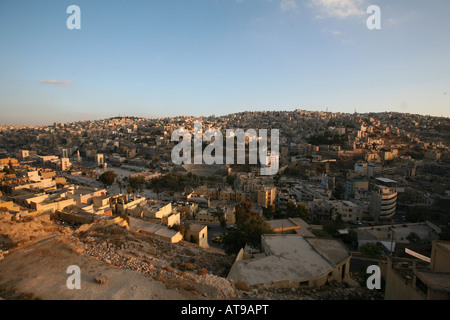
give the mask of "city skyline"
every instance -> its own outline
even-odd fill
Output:
[[[92,3],[81,1],[0,1],[0,40],[4,49],[0,53],[0,96],[1,124],[22,125],[47,125],[52,123],[102,119],[119,115],[151,118],[155,117],[224,115],[246,111],[291,111],[298,109],[347,113],[396,112],[450,117],[449,45],[444,31],[449,29],[450,2],[440,0],[428,3],[417,1],[384,1],[348,0],[339,2],[328,0],[286,0],[254,1],[246,0],[181,2],[172,1]],[[74,4],[81,8],[81,30],[69,30],[66,25],[68,7]],[[373,4],[381,8],[381,30],[369,30],[366,25],[369,15],[365,10]]]

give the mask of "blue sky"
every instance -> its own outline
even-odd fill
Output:
[[[334,112],[372,112],[394,111],[450,117],[450,1],[384,0],[176,0],[49,1],[0,0],[0,124],[45,124],[104,118],[120,115],[151,117],[186,115],[220,115],[251,110],[328,110]],[[73,3],[81,8],[81,30],[68,30],[66,8]],[[365,23],[370,14],[366,13],[368,5],[378,5],[381,10],[381,30],[369,30]]]

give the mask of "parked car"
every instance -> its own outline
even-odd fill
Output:
[[[215,237],[211,239],[213,240],[212,241],[216,243],[222,243],[223,240],[222,237]]]

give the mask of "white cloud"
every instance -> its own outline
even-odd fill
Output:
[[[63,81],[59,81],[54,79],[49,79],[51,80],[40,80],[39,82],[42,84],[48,84],[61,86],[65,86],[71,84],[71,81],[67,80]]]
[[[365,0],[310,0],[309,6],[314,8],[320,11],[320,15],[316,17],[333,17],[344,18],[352,16],[361,16],[366,14],[364,6]]]
[[[283,11],[287,11],[291,10],[299,8],[298,7],[296,1],[297,0],[281,0],[280,5],[281,10]]]

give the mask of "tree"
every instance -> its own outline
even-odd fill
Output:
[[[367,243],[365,244],[360,246],[360,251],[362,254],[364,256],[368,258],[376,258],[376,259],[380,258],[383,253],[383,250],[378,244],[374,243]]]
[[[117,174],[113,171],[108,171],[104,173],[99,177],[99,180],[106,185],[110,186],[111,185],[113,184],[117,176]]]
[[[225,214],[224,210],[220,208],[216,208],[218,209],[212,213],[213,217],[217,218],[219,222],[222,229],[225,229],[226,225]]]
[[[287,211],[286,213],[287,217],[292,217],[290,218],[297,217],[298,217],[304,220],[307,220],[309,216],[308,214],[308,210],[306,206],[302,204],[296,204],[290,201],[287,205]]]
[[[3,170],[2,170],[5,174],[10,175],[8,174],[13,174],[15,173],[14,169],[11,168],[13,167],[8,166],[4,166]]]
[[[228,175],[226,179],[227,184],[231,186],[233,186],[236,179],[236,176],[232,175]]]
[[[133,192],[137,190],[141,191],[142,189],[142,187],[145,183],[145,179],[143,176],[139,175],[138,176],[129,178],[129,186],[132,188]]]
[[[446,241],[450,241],[450,229],[443,229],[441,233],[439,235],[439,240]]]
[[[323,229],[329,234],[333,236],[336,235],[337,231],[342,228],[343,228],[343,223],[342,216],[339,214],[337,214],[336,218],[333,220],[327,223],[323,226]]]
[[[266,207],[263,207],[262,212],[263,210],[263,216],[267,219],[272,219],[274,215],[274,209],[272,205],[270,205]]]
[[[234,254],[236,253],[247,244],[248,244],[255,248],[260,248],[261,244],[261,235],[266,234],[272,234],[273,232],[268,224],[261,217],[257,216],[249,216],[248,218],[238,224],[237,225],[237,229],[233,230],[226,234],[223,240],[224,249],[227,254]]]
[[[414,244],[418,244],[422,243],[422,239],[414,232],[411,232],[406,238],[410,243]]]
[[[251,216],[259,215],[257,213],[252,211],[253,209],[253,204],[250,202],[240,202],[236,207],[236,214],[235,212],[236,220],[236,224],[243,222]]]

